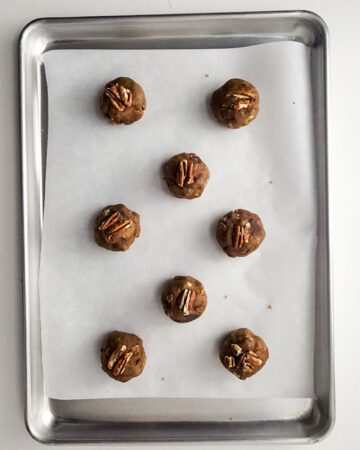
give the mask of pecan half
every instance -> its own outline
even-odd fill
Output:
[[[109,229],[108,228],[105,238],[107,241],[111,241],[112,240],[114,235],[119,233],[120,232],[124,231],[130,227],[132,222],[130,220],[126,220],[121,222],[113,224]]]
[[[244,225],[237,225],[234,227],[233,234],[233,247],[236,248],[241,248],[244,243],[249,243],[249,239],[251,235],[251,224],[252,223],[248,222]]]
[[[113,351],[108,360],[107,365],[108,369],[111,370],[116,362],[118,361],[121,356],[125,353],[127,348],[126,345],[120,344],[119,344],[117,348]]]
[[[231,347],[235,355],[235,356],[239,356],[243,351],[241,347],[237,344],[231,344]]]
[[[129,352],[126,352],[127,348],[126,345],[119,344],[118,346],[110,356],[107,365],[108,369],[111,370],[115,377],[116,376],[121,375],[125,370],[128,363],[132,357],[135,353],[139,352],[140,348],[139,345],[135,345]]]
[[[193,174],[194,170],[194,163],[189,161],[185,159],[182,159],[179,163],[177,167],[177,171],[176,175],[177,183],[179,187],[183,187],[185,183],[186,184],[193,184],[194,182],[194,178]]]
[[[226,355],[224,358],[224,362],[227,368],[231,368],[235,367],[235,360],[233,356]]]
[[[105,90],[105,94],[109,99],[114,107],[116,109],[120,112],[124,111],[126,107],[131,107],[132,103],[132,92],[128,89],[123,86],[116,83],[106,87]]]
[[[117,362],[113,369],[113,374],[116,376],[123,373],[125,370],[127,364],[133,355],[133,353],[131,352],[127,352],[124,357]]]
[[[116,211],[117,212],[114,212],[109,216],[108,217],[110,210],[106,210],[99,219],[101,222],[98,228],[101,231],[105,230],[115,223],[116,223],[120,215],[120,213]]]
[[[103,232],[105,240],[109,242],[113,239],[114,235],[121,233],[127,229],[131,226],[132,222],[131,220],[120,220],[120,214],[117,210],[108,217],[108,213],[100,217],[100,225],[98,226],[98,230]]]
[[[180,311],[182,311],[185,316],[189,315],[190,312],[192,308],[194,301],[196,297],[196,293],[195,290],[189,289],[185,289],[183,290],[182,290],[178,298],[178,304]]]
[[[257,355],[257,354],[252,351],[247,351],[241,355],[236,365],[242,372],[247,373],[252,371],[257,367],[258,367],[262,365],[262,361]]]
[[[251,364],[253,366],[259,366],[262,364],[262,360],[258,357],[256,353],[252,351],[249,351],[247,354],[247,362]]]
[[[237,100],[232,104],[232,108],[239,111],[239,110],[246,109],[248,108],[253,99],[251,96],[244,94],[230,94],[231,97],[235,97]]]

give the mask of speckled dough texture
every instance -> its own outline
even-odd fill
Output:
[[[129,125],[141,119],[146,108],[146,100],[144,92],[140,85],[130,78],[124,77],[119,77],[106,84],[104,91],[101,97],[100,107],[103,114],[113,125],[118,124],[122,124]]]
[[[99,246],[111,251],[127,251],[134,241],[140,234],[140,215],[130,210],[123,204],[105,206],[97,218],[94,231],[94,237],[95,241]]]
[[[240,328],[229,333],[221,344],[219,352],[220,359],[225,368],[227,369],[242,381],[256,374],[266,363],[269,357],[268,349],[265,343],[261,337],[255,335],[253,332],[246,328]]]
[[[176,322],[183,323],[192,321],[200,317],[206,309],[207,303],[207,296],[204,287],[201,282],[190,276],[176,276],[175,278],[167,283],[162,293],[162,297],[161,298],[164,310],[167,316]]]
[[[236,129],[245,126],[255,119],[259,110],[259,94],[256,88],[250,83],[244,80],[234,78],[229,80],[221,87],[214,92],[211,99],[211,108],[215,116],[219,122],[227,127]]]
[[[256,250],[265,238],[265,231],[260,217],[256,214],[246,210],[238,209],[228,213],[220,219],[217,226],[216,237],[220,245],[226,254],[231,257],[246,256]]]
[[[106,336],[101,347],[101,359],[102,369],[112,378],[121,382],[126,382],[135,377],[139,376],[142,372],[146,363],[146,355],[144,349],[142,340],[136,335],[124,332],[117,331],[113,331]]]
[[[175,197],[179,198],[192,199],[197,198],[201,196],[208,182],[210,175],[209,169],[197,154],[184,152],[172,157],[164,166],[164,177],[169,189]]]

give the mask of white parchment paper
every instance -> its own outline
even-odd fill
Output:
[[[129,51],[52,51],[44,56],[49,98],[49,125],[45,209],[40,279],[43,364],[47,396],[60,399],[123,397],[303,397],[312,396],[314,288],[316,236],[316,200],[312,132],[309,50],[301,44],[283,42],[238,49]],[[261,97],[260,114],[253,123],[240,130],[228,130],[213,119],[207,105],[211,93],[232,76],[247,79],[257,86]],[[224,369],[218,360],[217,349],[223,334],[238,327],[247,327],[263,337],[269,346],[270,358],[264,369],[254,377],[242,383]],[[143,339],[148,359],[143,375],[125,384],[113,381],[100,370],[99,350],[104,334],[115,329],[136,333]],[[261,215],[267,234],[266,239],[256,252],[245,258],[228,258],[214,238],[216,221],[225,213],[236,208],[248,209]],[[104,84],[119,75],[130,76],[143,85],[148,105],[144,118],[131,126],[112,126],[99,115],[99,95]],[[100,248],[93,241],[94,218],[103,206],[122,202],[141,215],[142,234],[127,253],[114,253]],[[202,318],[187,324],[175,324],[164,315],[160,301],[162,282],[176,275],[191,275],[202,281],[208,294],[208,306]],[[195,152],[206,162],[211,172],[211,178],[202,198],[190,201],[176,199],[168,191],[162,178],[161,166],[171,156],[182,151]]]

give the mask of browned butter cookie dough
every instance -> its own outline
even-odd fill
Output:
[[[259,109],[259,94],[256,88],[250,83],[244,80],[234,78],[229,80],[221,87],[213,93],[211,101],[211,108],[215,116],[219,122],[229,128],[240,128],[250,123],[257,116]]]
[[[244,256],[248,255],[258,248],[265,237],[265,231],[261,220],[257,214],[242,209],[238,209],[228,213],[218,221],[216,236],[219,243],[227,255],[231,257]]]
[[[209,170],[205,163],[194,153],[187,153],[183,152],[174,156],[164,165],[164,178],[170,190],[175,197],[180,198],[193,199],[201,196],[208,182],[210,174]]]
[[[143,346],[142,340],[137,336],[133,334],[117,331],[113,331],[106,336],[101,347],[101,359],[102,369],[111,377],[118,381],[126,382],[135,377],[139,376],[142,372],[146,363],[146,355]]]
[[[106,249],[114,251],[126,251],[140,234],[140,217],[137,213],[130,210],[123,204],[105,206],[97,218],[94,233],[95,242],[100,246]]]
[[[173,320],[180,323],[190,322],[201,316],[206,308],[207,304],[207,296],[204,287],[201,282],[190,276],[176,276],[175,278],[167,283],[162,293],[162,303],[166,314]]]
[[[265,364],[269,357],[268,349],[262,338],[256,335],[248,329],[244,328],[240,328],[229,333],[221,344],[219,352],[220,359],[224,367],[240,379],[243,380],[252,376],[258,372]]]
[[[144,92],[140,85],[130,78],[124,77],[119,77],[106,84],[104,91],[101,97],[101,110],[105,117],[113,124],[123,124],[128,125],[141,119],[146,108],[146,100]]]

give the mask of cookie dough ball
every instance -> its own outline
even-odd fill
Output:
[[[101,110],[105,117],[113,124],[123,124],[128,125],[141,119],[146,108],[146,101],[144,92],[141,86],[132,79],[125,77],[120,77],[106,84],[104,91],[101,97]]]
[[[253,334],[249,329],[244,328],[240,328],[229,333],[221,344],[219,352],[220,359],[224,367],[240,379],[243,380],[252,376],[258,372],[266,363],[269,357],[268,349],[262,338]]]
[[[173,280],[169,281],[162,293],[162,302],[166,315],[176,322],[183,323],[193,321],[202,315],[207,305],[207,296],[204,287],[201,282],[190,276],[176,276]]]
[[[122,382],[126,382],[135,377],[139,376],[142,372],[146,363],[146,355],[143,346],[142,340],[137,336],[133,334],[117,331],[113,331],[106,336],[101,347],[101,360],[102,368],[110,377]]]
[[[230,79],[221,87],[213,93],[211,101],[211,108],[215,116],[219,122],[229,128],[240,128],[250,123],[257,116],[259,109],[259,94],[255,87],[247,81],[239,79]]]
[[[257,214],[242,209],[238,209],[228,213],[218,222],[216,236],[219,243],[227,255],[231,257],[244,256],[248,255],[258,248],[265,237],[265,232],[261,220]]]
[[[103,248],[114,251],[126,251],[140,234],[140,216],[136,213],[130,210],[123,204],[105,206],[97,218],[94,233],[94,238],[96,243]]]
[[[208,182],[210,174],[209,170],[205,163],[194,153],[182,153],[172,157],[166,164],[164,168],[164,177],[169,188],[169,189],[175,197],[180,198],[193,199],[201,196]]]

